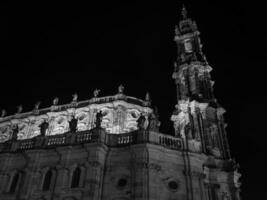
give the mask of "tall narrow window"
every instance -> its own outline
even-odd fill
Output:
[[[9,192],[11,193],[15,193],[18,185],[19,179],[19,173],[16,173],[13,177],[10,187]]]
[[[46,172],[43,183],[43,191],[48,191],[50,188],[51,183],[52,179],[53,172],[51,171],[53,170],[50,170]]]
[[[75,188],[79,187],[81,173],[81,169],[79,167],[75,167],[77,168],[73,171],[72,177],[71,188]]]

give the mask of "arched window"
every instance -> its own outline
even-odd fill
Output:
[[[79,167],[75,167],[77,168],[73,171],[72,177],[71,188],[76,188],[80,186],[80,182],[81,170]]]
[[[44,178],[43,185],[43,191],[47,191],[51,188],[50,187],[52,181],[52,177],[53,173],[51,169],[47,171]]]
[[[9,190],[10,193],[15,193],[17,189],[20,175],[17,171],[17,173],[15,173],[12,179],[12,180]]]

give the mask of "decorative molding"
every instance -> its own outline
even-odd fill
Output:
[[[39,115],[29,115],[23,118],[13,118],[7,121],[0,122],[0,143],[10,140],[12,135],[12,127],[17,125],[19,126],[19,130],[17,135],[17,139],[20,140],[29,139],[34,137],[40,135],[40,124],[45,120],[50,124],[46,132],[46,135],[57,135],[65,133],[69,131],[69,124],[71,117],[77,118],[77,131],[83,131],[90,130],[95,127],[95,116],[98,111],[101,111],[103,114],[103,119],[101,125],[102,129],[103,128],[110,134],[128,133],[138,129],[136,120],[137,121],[138,117],[142,114],[146,117],[150,116],[154,111],[150,108],[145,106],[141,106],[136,104],[129,103],[123,100],[114,100],[113,102],[109,102],[97,104],[90,104],[84,107],[69,107],[65,106],[65,110],[61,111],[55,101],[53,107],[57,107],[58,108]],[[38,113],[42,113],[40,109]]]

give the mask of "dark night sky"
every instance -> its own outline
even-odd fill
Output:
[[[174,25],[181,19],[180,10],[182,3],[178,1],[150,2],[145,1],[117,2],[112,3],[64,4],[47,3],[41,4],[1,5],[1,23],[0,41],[1,57],[0,61],[1,71],[1,91],[0,108],[5,108],[9,114],[15,113],[17,104],[23,104],[25,111],[31,110],[37,100],[42,100],[41,108],[50,106],[54,97],[58,96],[61,103],[67,103],[71,101],[73,93],[78,92],[80,100],[91,98],[94,88],[101,88],[101,96],[116,94],[119,83],[123,84],[127,95],[144,98],[146,91],[150,91],[153,103],[159,108],[162,123],[161,132],[172,134],[173,132],[169,119],[174,107],[176,100],[174,83],[171,76],[176,55],[176,46],[173,41]],[[242,181],[242,195],[243,199],[259,198],[265,194],[267,172],[264,158],[267,148],[265,142],[267,133],[263,126],[266,121],[266,113],[267,92],[265,86],[266,77],[265,72],[267,57],[266,43],[267,37],[266,20],[264,6],[258,3],[232,2],[208,3],[204,1],[185,1],[189,16],[196,20],[200,31],[204,51],[210,64],[213,68],[212,76],[215,81],[215,95],[219,102],[227,111],[225,116],[228,124],[227,130],[233,155],[241,165]]]

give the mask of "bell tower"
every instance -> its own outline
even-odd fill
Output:
[[[187,17],[187,11],[185,7],[183,7],[182,12],[182,19],[176,27],[175,30],[175,35],[174,39],[177,45],[177,50],[178,54],[173,75],[177,88],[177,95],[178,100],[184,100],[186,99],[202,101],[210,101],[214,100],[212,89],[212,83],[209,72],[211,71],[211,67],[209,67],[205,56],[202,51],[202,45],[200,39],[200,33],[198,30],[196,22]]]
[[[175,28],[175,35],[174,40],[177,45],[177,59],[174,64],[174,71],[172,77],[174,79],[177,91],[177,103],[176,108],[171,118],[174,123],[175,135],[176,137],[180,137],[202,147],[201,148],[203,153],[211,154],[221,158],[231,158],[225,129],[226,126],[224,122],[223,113],[226,111],[219,105],[214,97],[213,90],[214,81],[211,80],[210,73],[212,69],[209,65],[202,51],[202,46],[199,33],[196,22],[188,18],[186,8],[182,7],[182,19]]]

